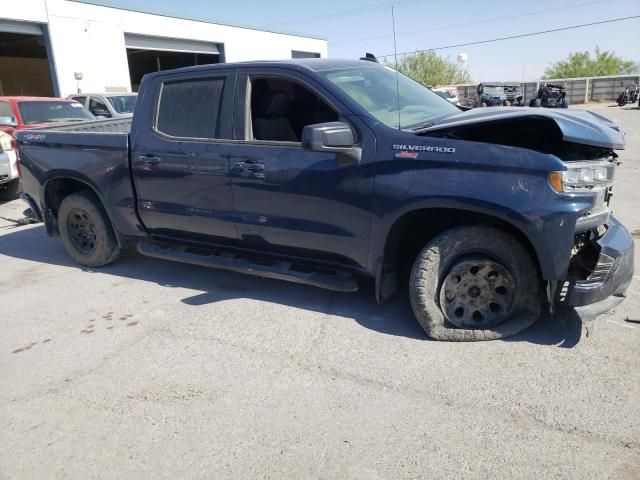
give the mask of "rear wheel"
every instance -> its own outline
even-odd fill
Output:
[[[415,261],[410,280],[410,299],[416,319],[429,336],[437,340],[460,341],[474,341],[504,338],[522,331],[537,321],[541,313],[542,297],[541,284],[536,266],[527,250],[512,236],[493,226],[465,226],[453,229],[436,237],[426,245]]]
[[[19,198],[22,192],[22,187],[21,180],[18,178],[0,186],[0,201],[10,201]]]
[[[59,209],[58,221],[60,233],[66,250],[73,259],[82,265],[92,267],[100,267],[113,262],[120,256],[120,250],[112,226],[98,199],[91,192],[84,191],[67,196],[62,202]]]

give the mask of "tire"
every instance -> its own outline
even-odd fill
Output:
[[[415,317],[428,336],[435,340],[448,341],[475,341],[501,339],[518,333],[532,325],[539,319],[542,308],[542,286],[535,263],[526,249],[512,236],[496,227],[474,225],[458,227],[443,233],[431,240],[422,250],[415,261],[410,278],[409,294]],[[482,265],[481,269],[473,273],[474,266],[467,272],[471,286],[466,295],[467,277],[454,275],[469,265]],[[477,308],[464,326],[465,318],[455,318],[460,310],[459,303],[462,297],[466,298],[464,305],[464,315]],[[459,298],[449,298],[451,285],[464,291]],[[489,311],[478,306],[484,299],[486,303],[501,295],[505,297],[495,300],[499,303],[489,303]],[[494,305],[505,304],[502,312],[494,313]],[[482,320],[476,320],[476,313],[481,315],[480,310],[489,314]],[[480,328],[468,328],[468,322],[477,322]],[[446,312],[456,320],[457,326],[450,322]],[[450,302],[441,308],[443,302]]]
[[[88,191],[82,191],[70,195],[64,198],[59,209],[58,220],[59,230],[67,253],[79,264],[89,267],[100,267],[114,262],[120,255],[120,251],[114,231],[107,215],[99,201],[94,194]]]
[[[10,201],[19,198],[22,193],[22,185],[21,180],[18,178],[0,186],[0,201]]]

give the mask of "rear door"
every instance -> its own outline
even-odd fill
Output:
[[[154,236],[220,244],[237,237],[233,214],[232,192],[229,177],[228,141],[231,137],[231,123],[235,75],[233,71],[216,69],[206,72],[160,75],[146,90],[142,117],[134,119],[131,152],[134,179],[138,197],[138,207],[143,224]]]

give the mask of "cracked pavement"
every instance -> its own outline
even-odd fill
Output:
[[[376,305],[371,285],[364,285],[357,294],[340,294],[303,286],[132,256],[100,270],[81,269],[68,258],[59,239],[47,239],[42,225],[22,225],[22,202],[0,204],[0,373],[0,478],[24,479],[159,478],[344,478],[357,479],[440,478],[516,478],[636,479],[640,468],[640,282],[636,275],[625,304],[599,319],[596,334],[586,338],[584,329],[569,311],[549,316],[515,338],[483,343],[441,343],[427,340],[413,319],[405,293],[386,306]],[[589,107],[618,121],[628,136],[615,188],[614,211],[640,238],[640,166],[640,110],[596,105]]]

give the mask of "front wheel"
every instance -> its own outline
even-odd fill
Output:
[[[79,264],[90,267],[100,267],[113,262],[120,256],[120,249],[114,232],[109,219],[98,199],[91,192],[83,191],[65,197],[60,206],[58,217],[59,230],[67,253]]]
[[[432,339],[448,341],[473,341],[499,339],[518,333],[536,322],[541,315],[542,299],[541,282],[535,264],[528,251],[512,236],[496,227],[486,226],[464,226],[450,230],[432,239],[424,248],[415,261],[410,280],[410,299],[417,321]]]

